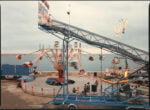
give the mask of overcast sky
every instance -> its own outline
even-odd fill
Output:
[[[84,29],[107,37],[127,44],[138,48],[143,50],[148,51],[149,38],[148,37],[148,1],[49,1],[50,7],[50,11],[53,17],[58,20],[63,22],[68,23],[68,16],[66,13],[68,9],[68,4],[70,4],[71,16],[70,15],[71,24]],[[49,44],[52,48],[55,40],[59,40],[57,41],[63,42],[57,38],[38,29],[38,1],[0,1],[1,7],[1,52],[3,53],[26,52],[39,49],[39,44],[44,44],[46,48]],[[128,18],[128,22],[126,32],[125,34],[120,36],[121,37],[116,37],[114,33],[114,26],[118,23],[121,18]],[[91,46],[82,45],[85,49],[85,47],[92,48]]]

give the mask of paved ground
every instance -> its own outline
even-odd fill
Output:
[[[52,89],[53,91],[54,87],[57,92],[59,90],[60,86],[48,85],[46,82],[47,78],[50,78],[47,76],[43,76],[45,77],[37,77],[36,80],[35,80],[31,82],[26,83],[27,87],[27,88],[32,89],[30,88],[34,87],[35,91],[39,91],[40,93],[42,87],[44,89],[44,93],[49,94],[47,93],[52,93]],[[100,81],[98,79],[94,78],[86,77],[73,76],[69,76],[69,79],[73,80],[76,82],[73,84],[69,84],[69,93],[72,93],[73,88],[75,87],[77,89],[79,87],[81,92],[82,90],[83,92],[84,84],[86,84],[89,82],[92,86],[93,85],[97,79],[99,82],[99,84],[100,86]],[[99,94],[100,88],[100,87],[99,85],[97,89],[97,94]],[[103,84],[104,87],[110,86],[108,84],[104,83]],[[61,89],[60,93],[64,92],[62,90]]]
[[[33,108],[41,108],[43,105],[52,100],[52,98],[46,97],[33,96],[29,94],[23,92],[22,89],[17,87],[18,81],[8,80],[2,80],[1,83],[2,86],[1,87],[2,92],[1,103],[0,109],[18,109],[22,108],[26,109]],[[70,76],[69,79],[75,80],[75,84],[71,84],[69,85],[70,91],[71,94],[72,92],[72,88],[74,87],[78,87],[83,88],[84,84],[88,82],[90,82],[90,84],[92,84],[94,83],[96,79],[85,77]],[[52,86],[45,83],[45,82],[48,77],[46,76],[44,77],[38,77],[35,81],[26,83],[28,85],[31,87],[31,86],[35,86],[39,88],[43,87],[44,88],[55,88],[57,89],[61,87],[57,86]],[[62,107],[60,106],[59,106],[49,105],[48,108],[53,108],[58,109]],[[78,105],[82,108],[84,108],[84,106],[82,105]]]
[[[15,81],[2,80],[1,83],[2,86],[1,87],[2,92],[1,97],[2,95],[1,100],[1,104],[0,109],[43,109],[42,106],[47,103],[47,102],[52,100],[52,98],[45,97],[33,96],[29,94],[24,93],[21,88],[17,88],[17,83],[19,82]],[[107,108],[111,109],[112,107],[93,106],[88,105],[84,106],[86,105],[78,105],[78,108],[85,109],[94,109],[92,108],[99,109],[107,109]],[[48,108],[53,109],[62,109],[62,105],[58,106],[54,105],[49,105]],[[113,107],[115,109],[117,107]]]
[[[47,97],[33,96],[29,94],[23,92],[21,88],[17,88],[17,81],[13,81],[3,80],[1,82],[1,93],[2,91],[1,98],[1,104],[0,109],[34,109],[44,109],[41,107],[47,103],[47,102],[52,101],[52,98]],[[92,84],[94,83],[96,79],[87,77],[84,77],[70,76],[69,79],[75,80],[75,84],[71,84],[69,85],[70,93],[72,93],[72,88],[74,87],[78,87],[83,88],[84,84],[88,82],[90,82],[90,84]],[[30,86],[35,86],[39,88],[43,87],[44,88],[54,88],[58,89],[60,87],[58,86],[54,86],[46,84],[45,82],[48,77],[46,76],[42,77],[40,77],[36,79],[36,80],[32,82],[30,82],[26,83]],[[77,105],[79,109],[119,109],[124,109],[124,106],[123,108],[117,107],[110,107],[102,106],[84,105]],[[62,105],[58,106],[53,105],[49,105],[48,108],[53,109],[62,109]],[[104,83],[103,84],[105,86],[109,86]],[[98,90],[100,89],[99,87]]]

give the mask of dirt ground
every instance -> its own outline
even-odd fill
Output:
[[[0,109],[39,109],[43,107],[41,106],[52,100],[52,98],[42,97],[37,96],[33,96],[29,94],[23,92],[21,88],[17,88],[17,83],[18,83],[17,81],[7,80],[1,80],[1,104]],[[56,109],[60,107],[58,106],[56,106],[50,105],[49,108],[54,108]]]
[[[43,105],[44,105],[48,102],[52,100],[52,98],[36,96],[33,96],[29,94],[23,92],[22,89],[17,87],[18,82],[17,81],[9,80],[1,80],[1,104],[0,109],[43,109]],[[54,105],[50,105],[46,108],[53,109],[62,109],[62,105],[58,106]],[[93,109],[93,107],[93,106],[78,105],[78,108],[85,109]],[[94,108],[97,109],[113,109],[110,107],[101,107],[95,106]],[[65,107],[66,109],[66,106]]]

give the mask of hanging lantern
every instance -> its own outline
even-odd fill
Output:
[[[77,66],[73,66],[75,67],[73,68],[77,70],[79,68]]]
[[[91,55],[89,58],[90,61],[93,61],[94,59]]]
[[[16,55],[16,59],[19,60],[21,60],[22,55],[21,57],[21,55]]]
[[[42,60],[42,56],[41,57],[40,55],[39,60]]]
[[[120,59],[117,57],[115,57],[112,61],[113,64],[119,64],[120,63]]]
[[[33,65],[31,61],[27,62],[26,62],[22,65],[27,68],[28,68],[32,66]]]
[[[79,75],[86,75],[86,73],[84,69],[81,69],[79,73]]]
[[[86,70],[82,69],[81,68],[80,73],[84,73],[85,71]]]

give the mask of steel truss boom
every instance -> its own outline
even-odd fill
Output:
[[[39,28],[44,31],[46,31],[50,33],[53,32],[60,34],[62,34],[66,36],[69,36],[69,33],[71,37],[78,39],[88,44],[95,46],[99,48],[104,48],[113,52],[116,52],[122,55],[127,57],[132,60],[135,61],[142,63],[144,63],[144,64],[149,62],[149,53],[145,51],[128,45],[111,39],[86,30],[70,25],[56,20],[52,20],[52,25],[39,24]]]

